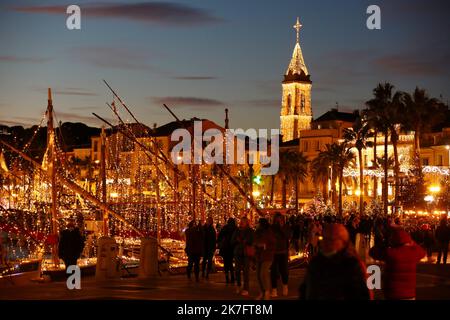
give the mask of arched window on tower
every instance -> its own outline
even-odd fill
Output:
[[[303,93],[301,96],[301,112],[304,113],[305,113],[305,96]]]
[[[299,115],[300,111],[299,112],[300,108],[299,106],[300,102],[299,104],[300,98],[299,100],[300,95],[299,88],[296,88],[295,91],[295,100],[294,111],[294,115]]]
[[[286,114],[289,114],[287,115],[291,114],[291,105],[292,101],[290,93],[287,97],[287,110]]]

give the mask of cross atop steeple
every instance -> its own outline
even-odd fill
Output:
[[[303,71],[305,75],[308,76],[308,71],[305,64],[303,57],[302,52],[299,41],[299,35],[302,25],[300,22],[298,16],[296,22],[296,23],[293,27],[296,31],[296,42],[293,53],[292,58],[287,71],[286,75],[290,74],[294,74],[301,75]]]
[[[302,25],[299,21],[299,17],[297,17],[297,19],[296,23],[293,27],[295,30],[296,28],[296,43],[299,43],[299,33],[302,26]]]

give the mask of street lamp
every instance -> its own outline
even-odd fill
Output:
[[[430,192],[435,194],[440,192],[441,190],[440,186],[436,185],[432,185],[434,186],[430,186],[429,189]]]

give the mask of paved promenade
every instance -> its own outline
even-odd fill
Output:
[[[0,289],[0,300],[33,299],[72,299],[76,300],[89,299],[145,299],[168,300],[174,299],[203,300],[245,300],[254,299],[258,294],[258,289],[254,271],[251,275],[251,288],[249,297],[243,297],[235,293],[235,287],[225,283],[223,274],[219,272],[210,276],[210,281],[203,280],[198,283],[189,280],[183,275],[164,275],[151,280],[140,280],[136,278],[127,278],[104,282],[96,282],[93,277],[82,278],[81,290],[67,290],[65,282],[35,283],[25,286],[4,288]],[[450,265],[445,266],[430,264],[420,264],[418,268],[417,281],[417,299],[450,299]],[[290,271],[289,296],[276,299],[297,299],[297,290],[304,277],[305,269],[295,269]],[[382,292],[378,291],[375,294],[376,299],[383,299]]]

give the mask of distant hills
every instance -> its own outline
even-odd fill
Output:
[[[27,154],[40,161],[45,151],[47,142],[47,127],[41,127],[37,132],[38,126],[35,125],[29,128],[25,128],[21,126],[12,126],[0,125],[0,138],[21,150],[31,141],[31,143],[27,149]],[[101,128],[91,127],[79,122],[75,123],[69,122],[65,122],[59,127],[55,128],[57,136],[60,142],[59,144],[65,152],[73,150],[73,148],[89,147],[91,143],[91,136],[100,136]],[[4,152],[8,156],[9,152]]]

